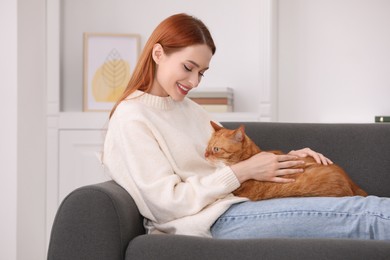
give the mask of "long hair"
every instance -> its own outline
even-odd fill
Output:
[[[146,43],[140,56],[137,64],[127,86],[123,93],[112,109],[109,117],[111,118],[117,107],[125,98],[136,90],[140,90],[145,92],[149,92],[153,82],[156,71],[156,65],[152,57],[152,51],[155,44],[158,43],[163,47],[164,51],[167,55],[171,54],[185,47],[197,44],[206,44],[210,49],[214,55],[216,48],[210,32],[204,23],[200,20],[192,16],[182,13],[180,14],[172,15],[161,22],[153,32]]]

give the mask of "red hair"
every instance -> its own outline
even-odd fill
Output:
[[[152,51],[155,44],[158,43],[163,47],[164,51],[167,55],[171,54],[181,49],[192,45],[201,44],[206,44],[214,54],[216,50],[215,44],[209,31],[205,24],[200,20],[192,16],[183,13],[171,16],[162,21],[153,32],[146,43],[130,80],[125,90],[110,112],[110,119],[120,102],[122,102],[125,98],[136,90],[140,90],[145,92],[149,92],[153,82],[156,71],[156,66],[152,56]]]

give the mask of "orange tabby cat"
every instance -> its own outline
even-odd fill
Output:
[[[248,198],[251,200],[261,200],[274,198],[291,197],[311,197],[316,196],[331,197],[354,196],[354,195],[367,196],[367,193],[357,186],[347,175],[342,168],[334,164],[326,166],[321,164],[316,163],[312,157],[298,159],[305,161],[304,172],[290,175],[289,178],[294,178],[296,182],[288,183],[280,183],[250,180],[246,181],[237,189],[233,193],[234,195]],[[206,159],[217,164],[222,163],[225,165],[231,165],[246,159],[262,151],[245,133],[243,125],[236,129],[231,131],[212,122],[211,123],[215,131],[208,144],[205,154]],[[283,154],[278,151],[269,151],[276,154]]]

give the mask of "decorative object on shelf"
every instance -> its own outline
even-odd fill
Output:
[[[138,58],[140,46],[140,36],[132,34],[114,34],[92,33],[84,33],[84,111],[110,111],[116,101],[123,92],[127,85]]]
[[[191,91],[188,95],[189,98],[203,107],[209,112],[218,113],[229,112],[233,112],[234,94],[232,88],[206,88],[201,87],[201,88]]]
[[[378,123],[390,123],[390,116],[375,116],[375,122]]]

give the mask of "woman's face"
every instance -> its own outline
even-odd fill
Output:
[[[199,45],[193,45],[182,49],[169,55],[166,54],[160,44],[156,44],[153,49],[153,58],[157,67],[155,78],[150,93],[151,94],[163,97],[170,96],[176,101],[182,101],[189,91],[198,86],[204,73],[208,69],[210,61],[212,57],[212,53],[209,47],[205,44]]]

